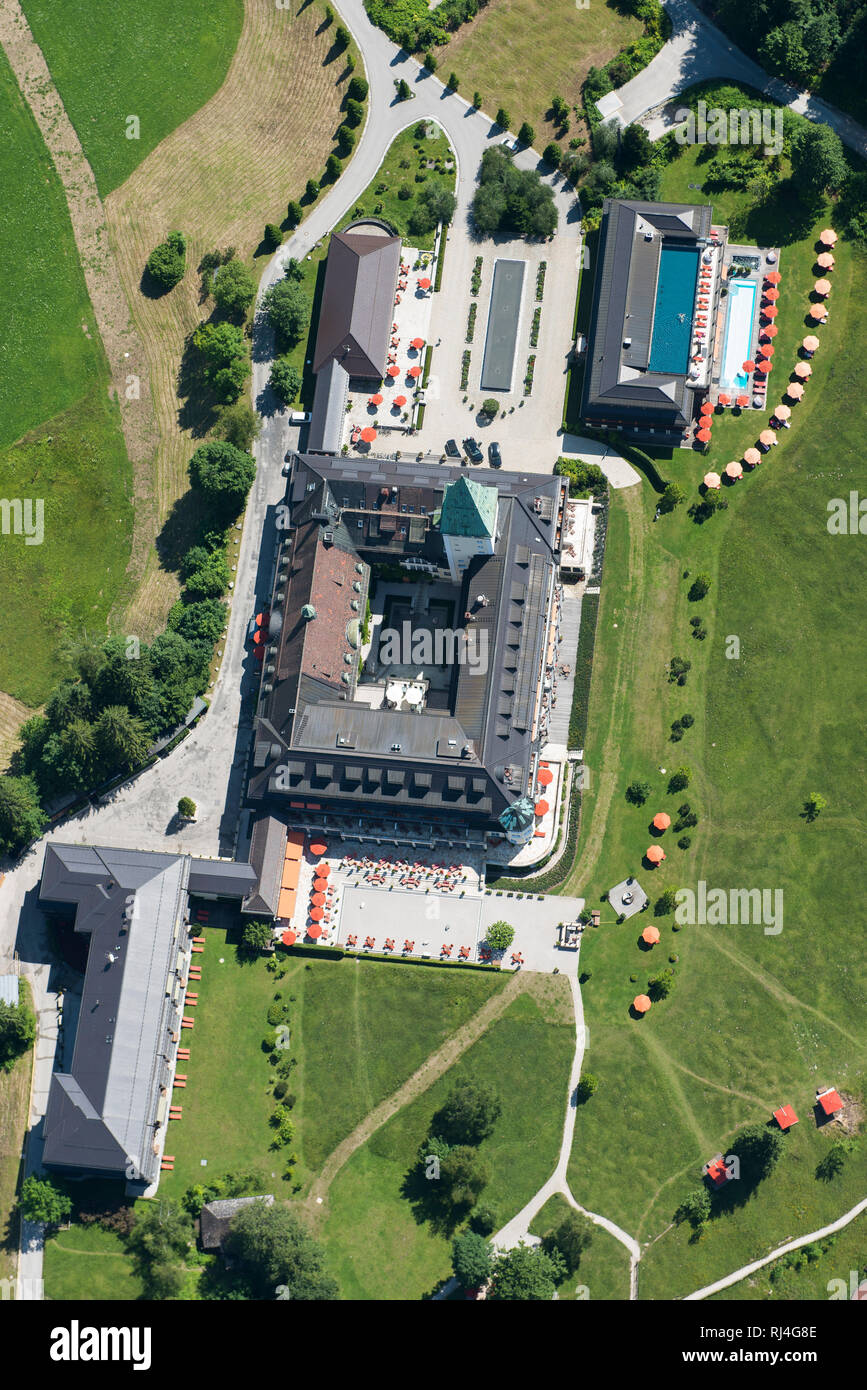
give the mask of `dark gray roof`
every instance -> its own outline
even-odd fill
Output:
[[[267,1206],[274,1205],[274,1198],[272,1194],[214,1201],[203,1206],[200,1215],[200,1232],[202,1247],[207,1250],[220,1249],[236,1214],[245,1207],[257,1202],[262,1202]]]
[[[596,265],[593,302],[581,407],[582,419],[602,425],[636,425],[679,432],[688,422],[691,412],[686,374],[652,372],[648,369],[661,244],[694,245],[709,236],[713,209],[708,205],[686,205],[610,199],[604,203]]]
[[[340,447],[346,414],[346,405],[349,383],[349,372],[332,356],[317,374],[314,401],[308,435],[308,449],[313,452],[336,452]]]
[[[330,359],[336,359],[352,377],[379,378],[385,372],[388,341],[393,318],[394,296],[400,262],[401,240],[399,236],[385,234],[381,225],[359,223],[331,236],[313,362],[313,371],[318,374]]]
[[[159,1098],[171,1079],[171,1035],[180,1024],[174,985],[178,977],[179,951],[186,941],[184,917],[194,878],[201,890],[237,898],[250,891],[254,877],[251,867],[157,852],[53,843],[46,845],[39,897],[42,902],[75,907],[75,931],[90,934],[88,957],[70,1072],[53,1075],[44,1125],[45,1164],[124,1176],[131,1160],[146,1180],[154,1180],[158,1167],[153,1142]]]
[[[258,817],[253,827],[250,846],[250,864],[257,877],[257,888],[243,900],[242,911],[249,913],[264,911],[274,918],[277,913],[287,841],[287,828],[284,823],[271,816]]]

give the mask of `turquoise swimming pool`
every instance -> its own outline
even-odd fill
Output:
[[[699,261],[699,251],[693,247],[670,246],[661,250],[649,363],[650,372],[685,374],[688,367],[696,283]]]
[[[725,336],[720,371],[720,386],[729,389],[737,387],[743,390],[748,386],[749,377],[743,370],[743,362],[748,359],[752,338],[752,328],[757,287],[754,281],[733,281],[729,289]]]

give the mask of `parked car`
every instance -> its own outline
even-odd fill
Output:
[[[502,461],[499,444],[496,442],[490,442],[488,448],[488,457],[491,468],[501,468]]]
[[[482,451],[477,441],[474,438],[470,437],[463,440],[463,446],[465,451],[473,463],[477,464],[483,462],[484,456]]]
[[[455,440],[453,439],[448,439],[445,444],[445,452],[447,456],[454,458],[460,458],[460,451]]]
[[[511,152],[516,152],[518,148],[518,140],[508,134],[500,139],[499,143]]]

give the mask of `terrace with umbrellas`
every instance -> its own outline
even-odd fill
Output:
[[[412,431],[417,412],[427,344],[429,340],[432,290],[430,255],[403,245],[398,283],[395,289],[392,324],[388,348],[386,371],[381,384],[374,392],[350,390],[348,395],[345,442],[353,451],[378,453],[391,451],[393,436],[394,448],[400,447],[401,438]]]

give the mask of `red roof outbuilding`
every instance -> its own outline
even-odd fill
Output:
[[[773,1112],[773,1117],[781,1130],[785,1131],[798,1122],[798,1118],[794,1111],[792,1106],[787,1104],[779,1108]]]
[[[718,1188],[725,1184],[729,1176],[728,1170],[721,1156],[711,1160],[707,1167],[706,1174],[714,1187]]]
[[[817,1095],[817,1102],[825,1115],[831,1116],[840,1111],[843,1107],[843,1103],[836,1089],[830,1088],[824,1092]]]

